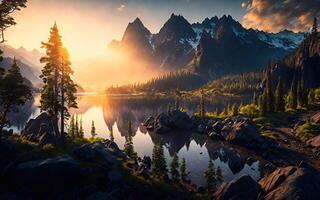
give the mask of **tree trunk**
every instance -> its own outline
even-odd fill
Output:
[[[64,93],[64,66],[62,62],[61,71],[62,69],[61,82],[61,115],[60,113],[61,117],[61,128],[60,135],[62,140],[64,140],[64,118],[65,120],[64,111],[65,98]]]

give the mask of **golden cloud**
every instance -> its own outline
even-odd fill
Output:
[[[271,32],[277,32],[282,30],[287,29],[295,31],[307,31],[311,28],[313,21],[314,17],[319,17],[320,13],[320,1],[316,0],[253,0],[250,2],[244,2],[241,6],[247,9],[247,13],[243,16],[242,23],[246,28],[251,28],[263,30]]]

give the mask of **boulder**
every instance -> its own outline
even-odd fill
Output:
[[[63,155],[65,156],[61,156],[47,159],[31,161],[19,164],[15,167],[11,168],[8,173],[9,181],[11,184],[18,185],[29,188],[32,192],[37,193],[42,193],[49,192],[58,191],[74,187],[74,185],[80,184],[81,182],[87,174],[85,170],[82,169],[78,162],[68,155]]]
[[[194,125],[192,120],[190,118],[187,113],[177,110],[176,110],[168,112],[164,113],[164,112],[154,117],[149,117],[143,124],[146,128],[147,130],[152,131],[153,131],[160,134],[169,132],[173,130],[187,130],[191,129]]]
[[[317,150],[320,150],[320,135],[317,136],[307,141],[308,144],[313,147]]]
[[[22,135],[26,137],[30,140],[39,142],[40,137],[43,135],[47,135],[42,140],[41,144],[44,145],[45,140],[46,142],[50,137],[50,140],[58,135],[58,130],[57,123],[54,123],[52,118],[45,112],[44,112],[34,119],[30,119],[27,123],[25,127],[21,132]],[[54,141],[50,141],[49,143],[50,143]]]
[[[266,142],[262,136],[261,137],[260,131],[256,125],[252,122],[248,121],[245,122],[240,122],[234,123],[232,127],[231,128],[228,124],[228,128],[223,128],[222,133],[222,134],[226,140],[232,143],[233,143],[244,146],[251,147],[259,148],[263,146]]]
[[[320,193],[320,179],[319,172],[313,171],[311,168],[300,166],[301,167],[289,166],[290,167],[280,168],[276,170],[269,175],[261,179],[259,183],[265,192],[265,200],[277,199],[275,200],[282,199],[303,199],[314,200],[319,199]]]
[[[119,149],[117,145],[110,141],[107,141],[103,142],[99,142],[92,144],[84,144],[81,146],[73,150],[73,155],[82,160],[91,162],[93,161],[102,160],[112,165],[117,165],[121,162],[117,159],[120,158],[126,158],[126,155]]]
[[[215,122],[212,126],[213,131],[217,133],[220,133],[224,125],[220,120],[219,120]]]
[[[252,179],[249,175],[243,175],[245,176],[241,176],[241,177],[229,182],[224,182],[215,193],[214,195],[217,200],[231,200],[229,199],[238,200],[244,200],[242,199],[251,200],[256,200],[259,195],[262,191],[261,188],[257,182]]]
[[[219,133],[215,132],[211,132],[210,134],[209,132],[209,137],[213,140],[224,140],[224,137]]]
[[[173,127],[179,129],[186,130],[190,129],[192,125],[191,120],[187,113],[176,110],[169,112],[168,114],[170,118],[170,122],[172,122]]]
[[[110,170],[112,171],[108,171],[108,178],[112,185],[115,184],[119,184],[123,182],[124,181],[123,176],[118,170]]]
[[[320,124],[320,112],[316,113],[316,114],[312,116],[312,119],[315,123]]]

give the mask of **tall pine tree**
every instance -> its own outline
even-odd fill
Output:
[[[276,98],[275,106],[275,110],[280,112],[284,112],[285,110],[285,102],[284,95],[285,97],[284,88],[284,84],[282,79],[280,77],[278,83],[276,90],[275,98]]]
[[[69,116],[68,108],[77,108],[76,98],[75,96],[76,90],[76,86],[71,78],[73,72],[71,68],[71,64],[67,50],[63,46],[60,34],[57,25],[55,23],[50,32],[50,36],[47,42],[42,43],[42,47],[46,50],[46,55],[39,60],[45,65],[42,71],[41,77],[43,81],[43,87],[41,91],[41,98],[40,102],[42,111],[46,111],[53,119],[54,123],[58,124],[58,120],[60,117],[60,138],[64,138],[64,127],[65,121]]]

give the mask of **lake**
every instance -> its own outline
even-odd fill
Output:
[[[76,115],[83,120],[83,126],[85,133],[85,137],[90,137],[91,123],[93,119],[98,137],[103,138],[109,138],[112,130],[116,142],[120,148],[123,148],[125,141],[125,136],[127,135],[128,121],[132,120],[132,128],[134,132],[133,141],[135,150],[140,157],[147,156],[151,157],[154,144],[160,144],[164,146],[165,156],[168,166],[176,152],[180,159],[185,158],[187,163],[187,167],[191,181],[199,186],[205,185],[204,172],[207,168],[209,159],[212,159],[215,167],[220,167],[222,171],[223,179],[228,181],[247,173],[256,180],[260,178],[259,161],[253,158],[248,150],[242,148],[229,145],[222,142],[214,142],[206,136],[195,133],[185,132],[180,132],[160,135],[146,131],[141,125],[149,116],[165,111],[169,103],[173,105],[175,100],[168,98],[153,98],[117,96],[111,97],[91,94],[78,96],[78,109],[72,109],[70,113]],[[21,130],[28,120],[35,117],[40,114],[39,103],[39,96],[36,96],[33,101],[28,102],[25,106],[22,107],[19,113],[10,113],[10,121],[15,132]],[[206,110],[210,111],[221,110],[223,107],[236,102],[236,100],[218,97],[206,102]],[[199,103],[198,99],[186,101],[182,99],[180,104],[187,113],[192,114],[197,108]]]

